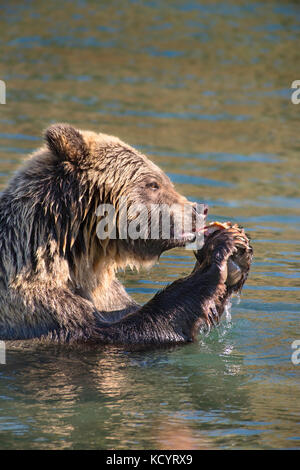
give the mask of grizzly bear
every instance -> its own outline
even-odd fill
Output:
[[[201,329],[218,323],[227,300],[233,292],[241,289],[249,271],[252,253],[246,234],[237,227],[206,234],[204,246],[196,252],[196,264],[191,274],[174,282],[158,293],[142,307],[132,300],[116,276],[118,269],[128,266],[144,266],[155,262],[164,251],[190,243],[196,237],[193,231],[174,236],[174,214],[169,238],[155,237],[123,238],[118,232],[115,237],[100,238],[97,233],[97,224],[101,218],[97,212],[101,204],[111,204],[116,210],[117,217],[120,210],[120,198],[126,196],[128,204],[141,203],[147,207],[151,204],[178,205],[194,205],[176,191],[166,174],[145,156],[116,137],[78,130],[67,124],[57,124],[49,127],[45,133],[46,145],[37,150],[13,178],[0,196],[0,340],[40,339],[61,342],[89,342],[132,345],[139,344],[158,345],[194,341]],[[239,268],[239,276],[231,280],[228,260],[235,258],[234,266]]]

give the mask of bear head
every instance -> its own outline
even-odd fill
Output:
[[[207,209],[197,210],[197,205],[189,201],[175,190],[174,186],[166,174],[142,153],[113,136],[87,131],[78,130],[67,124],[55,124],[46,129],[45,136],[48,149],[47,158],[63,180],[70,197],[62,196],[65,201],[64,207],[53,204],[58,210],[62,210],[63,214],[56,214],[63,229],[64,219],[68,222],[71,233],[67,237],[71,246],[65,248],[75,252],[78,257],[81,252],[93,249],[93,262],[97,264],[97,258],[110,257],[118,267],[146,265],[156,261],[162,252],[171,248],[184,246],[195,240],[195,217],[206,215]],[[192,221],[187,231],[186,226],[187,218]]]

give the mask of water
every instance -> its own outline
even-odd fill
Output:
[[[42,130],[53,121],[69,122],[80,128],[114,134],[145,152],[170,175],[180,191],[191,199],[209,204],[211,220],[240,222],[252,237],[255,256],[250,277],[243,291],[240,303],[235,300],[221,326],[199,339],[198,343],[160,351],[136,352],[108,348],[91,350],[28,344],[7,345],[6,365],[0,365],[0,447],[56,449],[89,448],[113,449],[182,448],[204,449],[273,448],[299,448],[300,422],[299,366],[292,363],[292,341],[299,339],[300,263],[300,196],[299,129],[300,107],[291,103],[291,82],[299,78],[300,8],[298,2],[248,2],[241,0],[227,2],[169,1],[90,1],[62,2],[2,2],[0,8],[1,34],[1,79],[7,82],[7,105],[0,105],[0,190],[26,154],[40,145]],[[194,263],[192,254],[186,250],[173,250],[163,256],[160,263],[149,272],[120,274],[128,290],[137,301],[146,303],[157,289],[190,271]]]

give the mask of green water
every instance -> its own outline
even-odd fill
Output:
[[[209,203],[209,219],[230,220],[240,222],[252,237],[255,256],[251,273],[239,304],[235,301],[231,310],[231,319],[224,319],[221,326],[194,344],[161,351],[132,352],[110,348],[91,350],[31,345],[7,345],[5,365],[0,365],[0,449],[35,449],[145,449],[150,448],[177,449],[300,448],[300,403],[299,382],[300,365],[291,363],[292,341],[299,339],[300,265],[300,194],[299,131],[300,105],[291,104],[291,82],[299,78],[300,5],[295,1],[249,2],[238,0],[212,2],[191,0],[159,1],[15,1],[0,4],[0,79],[5,80],[7,88],[7,105],[0,105],[0,190],[26,155],[39,146],[43,129],[52,122],[69,122],[80,128],[114,134],[145,152],[170,175],[179,190],[192,200]],[[188,250],[172,250],[149,272],[120,274],[128,290],[138,302],[146,302],[156,290],[191,270],[194,258]]]

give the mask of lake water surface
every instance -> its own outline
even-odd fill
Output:
[[[295,1],[172,1],[69,1],[35,2],[0,2],[0,77],[7,85],[7,105],[0,105],[0,190],[27,155],[41,144],[43,129],[52,122],[69,122],[80,128],[114,134],[143,151],[168,173],[178,189],[190,199],[209,204],[209,220],[232,221],[242,224],[251,237],[255,255],[251,273],[239,303],[234,300],[230,316],[216,329],[196,343],[160,351],[134,352],[109,348],[89,350],[53,346],[7,345],[6,364],[0,365],[0,449],[17,449],[241,449],[300,448],[300,366],[292,363],[292,342],[300,339],[300,192],[299,133],[300,105],[291,104],[291,82],[300,78],[300,5]],[[132,296],[141,303],[148,301],[157,289],[188,273],[195,262],[190,251],[177,249],[166,253],[150,272],[128,272],[119,274]]]

